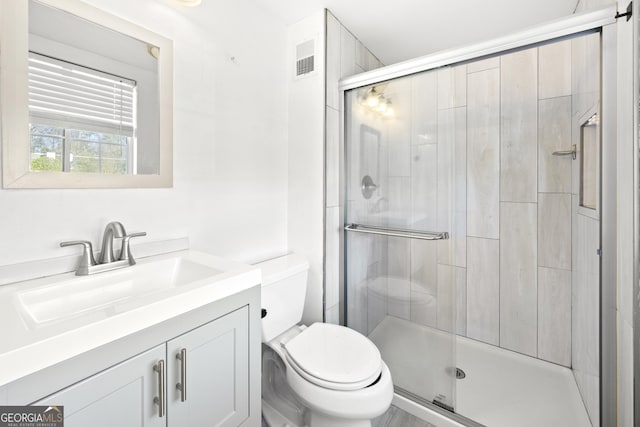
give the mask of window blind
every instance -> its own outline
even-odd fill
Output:
[[[48,119],[65,122],[72,126],[86,129],[95,126],[112,130],[121,135],[133,136],[135,131],[136,103],[136,82],[131,80],[36,53],[29,52],[29,114],[40,121]]]

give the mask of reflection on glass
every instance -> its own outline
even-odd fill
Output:
[[[598,116],[595,114],[582,124],[580,130],[581,134],[580,147],[581,154],[580,197],[580,205],[587,208],[596,209],[597,203],[598,158],[600,149],[599,144],[599,137]]]

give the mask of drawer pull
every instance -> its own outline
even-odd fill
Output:
[[[187,398],[187,348],[182,348],[179,353],[176,354],[176,359],[180,360],[181,381],[176,384],[176,388],[181,391],[181,402],[185,402]]]
[[[165,364],[164,360],[161,360],[153,367],[154,371],[158,373],[158,396],[154,397],[154,403],[158,405],[158,414],[160,418],[164,417],[166,412],[165,403]]]

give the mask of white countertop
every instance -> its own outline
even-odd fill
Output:
[[[182,257],[221,270],[220,274],[179,287],[162,289],[157,292],[148,293],[117,304],[99,308],[67,318],[37,324],[25,313],[19,295],[35,290],[47,288],[63,281],[82,280],[92,276],[79,277],[68,273],[7,285],[0,287],[0,323],[2,332],[0,338],[0,387],[28,375],[121,338],[260,284],[262,275],[257,268],[200,252],[188,250],[139,259],[138,264],[125,269],[143,268],[145,264],[174,257]],[[103,278],[120,270],[98,274]]]

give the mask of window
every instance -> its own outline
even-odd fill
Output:
[[[31,171],[56,171],[119,174],[135,173],[136,93],[136,82],[131,80],[35,53],[29,52],[29,108],[31,155]]]

